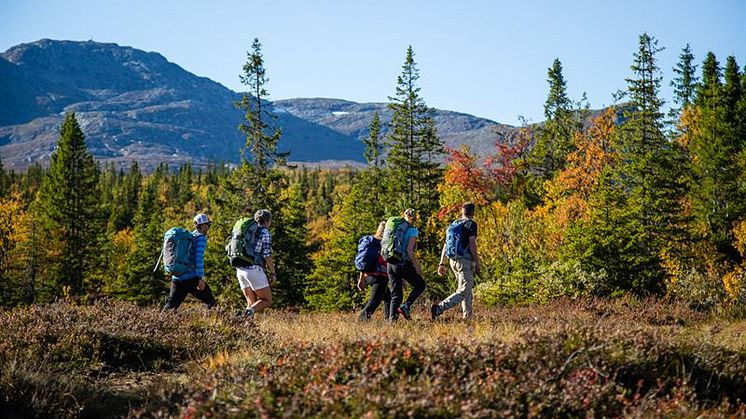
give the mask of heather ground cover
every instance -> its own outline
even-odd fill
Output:
[[[559,301],[546,305],[478,308],[476,319],[466,323],[450,313],[434,324],[427,319],[424,305],[415,309],[413,321],[388,326],[378,317],[367,323],[356,322],[354,313],[311,314],[273,310],[251,322],[235,317],[233,311],[206,311],[190,305],[176,315],[162,314],[156,309],[107,300],[88,307],[54,303],[0,312],[0,417],[187,416],[249,417],[260,416],[375,417],[614,416],[746,416],[746,319],[736,311],[713,313],[693,311],[684,306],[649,300],[612,300]]]

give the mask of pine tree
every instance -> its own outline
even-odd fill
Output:
[[[580,129],[580,124],[574,114],[573,104],[567,95],[566,86],[561,61],[557,57],[547,72],[549,87],[549,93],[544,106],[545,123],[539,134],[538,141],[530,156],[531,166],[540,173],[544,179],[548,179],[565,166],[566,156],[574,150],[573,139],[573,134]]]
[[[688,43],[683,49],[679,57],[679,61],[673,70],[676,76],[670,83],[673,88],[674,96],[674,101],[678,106],[671,109],[669,114],[674,120],[678,120],[682,110],[686,106],[690,105],[693,101],[695,97],[698,80],[696,76],[696,70],[697,66],[694,63],[694,56],[691,51],[690,45]]]
[[[10,179],[4,168],[2,161],[2,157],[0,155],[0,199],[8,196],[10,192]]]
[[[574,228],[569,234],[570,250],[592,271],[606,270],[609,276],[608,291],[627,290],[642,294],[662,292],[665,287],[665,272],[662,265],[661,253],[667,249],[674,249],[687,238],[684,229],[686,221],[681,212],[682,202],[685,196],[686,165],[683,153],[663,135],[662,99],[658,96],[661,79],[655,56],[660,51],[654,38],[645,33],[639,37],[639,48],[632,65],[633,77],[627,79],[630,102],[620,129],[617,143],[620,165],[606,170],[602,176],[599,190],[591,196],[591,218],[585,225]]]
[[[703,63],[702,72],[702,80],[698,87],[695,100],[696,104],[701,105],[708,103],[712,106],[719,98],[722,85],[721,78],[722,76],[720,66],[713,52],[708,52],[708,53]]]
[[[163,230],[162,226],[163,222],[162,211],[157,201],[156,195],[158,180],[151,178],[150,182],[143,188],[139,198],[139,204],[133,222],[135,248],[127,257],[127,269],[121,273],[115,290],[121,298],[142,304],[159,302],[165,294],[165,280],[161,269],[153,270],[162,247]]]
[[[68,113],[63,124],[56,151],[52,154],[50,168],[42,183],[38,198],[43,217],[45,240],[58,242],[62,248],[48,281],[53,281],[55,291],[59,292],[64,287],[69,287],[69,292],[75,295],[80,295],[91,280],[90,275],[96,271],[99,240],[102,222],[99,218],[99,197],[97,193],[99,170],[87,148],[83,134],[78,124],[74,113]]]
[[[129,170],[126,174],[120,171],[119,180],[113,190],[113,197],[112,201],[113,205],[109,219],[109,223],[113,232],[133,227],[133,219],[137,210],[138,201],[142,180],[142,175],[138,164],[135,160],[131,165]]]
[[[240,76],[241,83],[248,87],[248,92],[243,95],[237,107],[245,111],[245,122],[241,124],[239,128],[246,136],[245,146],[242,150],[242,163],[239,169],[234,172],[234,181],[237,187],[246,198],[241,206],[244,211],[250,211],[260,208],[270,208],[270,204],[276,197],[277,191],[271,191],[272,184],[281,180],[282,174],[274,169],[285,165],[289,153],[278,152],[277,146],[282,134],[281,129],[272,126],[270,122],[277,118],[269,112],[267,102],[269,94],[266,88],[267,79],[260,41],[255,38],[246,62],[243,67],[243,72]]]
[[[277,291],[274,296],[277,305],[299,307],[305,305],[306,278],[312,269],[310,254],[311,250],[306,243],[306,238],[308,234],[307,221],[305,210],[305,201],[298,184],[293,184],[284,190],[281,197],[282,207],[273,224],[275,225],[275,238],[273,247],[277,254],[276,268],[278,273],[278,281],[273,286]]]
[[[388,204],[391,210],[399,211],[408,206],[416,208],[423,214],[428,215],[437,209],[438,201],[432,197],[432,191],[436,189],[442,175],[437,167],[443,155],[442,144],[435,131],[433,120],[433,111],[427,107],[419,93],[421,88],[416,85],[420,75],[414,57],[413,48],[409,46],[406,53],[401,75],[398,76],[395,96],[390,98],[389,108],[393,113],[386,139],[389,150],[387,160],[389,196],[399,197],[397,202]]]
[[[309,250],[305,244],[305,230],[297,225],[296,214],[297,198],[295,194],[288,194],[288,177],[280,168],[286,166],[289,153],[278,151],[277,146],[282,134],[281,130],[270,123],[277,119],[268,109],[269,94],[266,88],[267,79],[259,40],[255,38],[240,77],[242,83],[248,87],[248,91],[236,106],[245,111],[245,122],[238,127],[246,136],[246,142],[242,154],[242,162],[240,167],[234,171],[229,187],[230,194],[228,204],[231,209],[222,215],[232,219],[253,215],[255,211],[261,208],[269,209],[273,215],[273,253],[280,280],[275,291],[281,298],[280,303],[295,304],[302,302],[304,278],[307,271],[302,271],[298,268],[310,265]]]
[[[381,140],[381,125],[379,113],[376,111],[370,124],[368,137],[363,137],[363,142],[365,146],[364,156],[369,165],[375,168],[378,168],[384,164],[384,162],[381,157],[383,150],[383,143]]]
[[[695,128],[691,134],[688,146],[692,162],[694,181],[691,194],[694,213],[699,223],[705,227],[706,237],[726,260],[737,264],[742,258],[733,245],[733,226],[744,214],[744,192],[739,186],[739,165],[738,156],[742,149],[742,142],[738,135],[738,121],[737,108],[741,93],[736,61],[731,59],[725,85],[721,81],[721,73],[715,54],[709,53],[703,65],[703,78],[696,100],[698,115]]]

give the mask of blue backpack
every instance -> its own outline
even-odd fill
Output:
[[[464,224],[469,220],[463,219],[459,219],[450,224],[446,233],[446,242],[445,246],[446,252],[446,256],[450,259],[458,259],[464,257],[470,258],[471,256],[469,248],[463,245],[464,241],[462,237],[464,233],[463,230]]]
[[[192,233],[183,228],[175,227],[168,230],[164,235],[162,254],[164,272],[177,277],[196,270],[195,264],[193,248],[194,239]]]
[[[362,272],[376,272],[378,265],[378,259],[381,249],[381,241],[370,235],[368,235],[361,238],[358,243],[357,253],[354,260],[355,268]]]

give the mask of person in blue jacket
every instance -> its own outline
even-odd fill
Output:
[[[204,255],[207,244],[207,236],[210,228],[211,222],[206,214],[200,213],[194,219],[195,229],[192,233],[194,242],[191,257],[193,257],[195,262],[195,270],[179,276],[172,276],[170,292],[164,309],[176,310],[184,300],[188,294],[191,294],[201,301],[206,304],[208,308],[215,306],[215,299],[211,291],[204,278]]]

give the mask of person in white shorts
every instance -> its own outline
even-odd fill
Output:
[[[272,295],[270,286],[276,279],[276,273],[272,257],[271,240],[271,235],[269,231],[269,227],[271,223],[271,214],[269,210],[265,209],[260,209],[254,215],[254,219],[260,228],[260,235],[256,242],[255,252],[254,254],[258,256],[256,264],[246,268],[236,268],[237,276],[239,283],[247,302],[247,307],[244,314],[251,319],[256,313],[269,307],[272,303]]]

